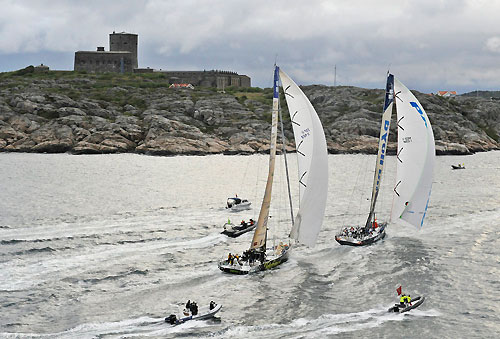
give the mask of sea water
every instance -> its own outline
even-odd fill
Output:
[[[219,233],[228,218],[234,223],[251,218],[257,219],[267,176],[267,155],[157,157],[134,155],[0,154],[0,338],[89,338],[172,337],[251,338],[401,337],[424,338],[492,338],[500,336],[500,151],[467,156],[437,156],[432,194],[423,228],[419,230],[390,223],[384,240],[371,246],[356,248],[338,245],[333,237],[344,225],[361,225],[367,217],[376,157],[365,155],[329,155],[329,191],[324,223],[315,248],[294,247],[289,261],[275,269],[248,276],[234,276],[220,272],[216,263],[229,253],[246,251],[251,241],[251,232],[232,240]],[[278,165],[271,212],[269,244],[285,241],[291,224],[283,167]],[[223,305],[219,320],[195,321],[172,327],[163,321],[166,316],[180,313],[188,298],[205,307],[212,300]],[[379,221],[389,220],[396,158],[388,157],[377,208]],[[422,306],[405,314],[388,313],[387,309],[397,301],[396,289],[400,284],[413,297],[421,294],[427,298]],[[234,213],[224,208],[226,199],[236,194],[253,202],[251,210]],[[293,153],[289,157],[294,211],[298,208],[297,168]],[[466,170],[452,170],[450,164],[465,163]]]

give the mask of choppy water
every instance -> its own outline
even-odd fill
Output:
[[[330,156],[330,190],[324,226],[315,249],[295,248],[289,261],[277,269],[249,276],[234,276],[221,273],[215,263],[228,252],[249,248],[251,233],[232,240],[221,235],[222,226],[229,216],[234,221],[256,217],[264,189],[267,164],[267,156],[152,157],[135,155],[72,156],[68,155],[0,154],[0,337],[85,338],[178,337],[251,338],[397,337],[428,338],[494,338],[500,335],[500,151],[465,157],[438,157],[432,196],[424,228],[418,231],[390,224],[386,239],[371,247],[353,248],[338,245],[333,237],[344,223],[364,220],[368,211],[374,156],[352,155]],[[189,322],[173,328],[163,322],[163,317],[179,312],[188,298],[207,305],[211,299],[223,305],[219,321]],[[404,315],[385,312],[396,299],[395,289],[400,283],[412,296],[424,295],[428,298],[421,307]],[[395,158],[389,157],[381,195],[379,221],[389,215]],[[225,199],[236,193],[253,201],[253,210],[234,214],[224,210]],[[277,220],[289,218],[285,208],[272,210],[277,236],[287,234],[290,226],[277,226]],[[284,187],[278,183],[273,200],[277,206],[286,206]],[[467,170],[452,171],[449,164],[466,164]]]

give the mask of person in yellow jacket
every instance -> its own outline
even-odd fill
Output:
[[[405,306],[406,304],[410,304],[411,306],[411,299],[410,295],[406,296],[405,294],[402,294],[400,298],[400,304],[401,306]]]

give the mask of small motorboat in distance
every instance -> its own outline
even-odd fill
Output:
[[[250,203],[247,199],[243,199],[236,197],[232,197],[227,199],[226,208],[231,210],[232,211],[239,211],[243,210],[250,209],[251,201]]]
[[[388,310],[389,312],[402,313],[407,312],[418,307],[419,306],[425,301],[425,297],[423,296],[417,296],[416,298],[412,299],[410,303],[405,303],[404,305],[400,304],[396,304]]]
[[[194,302],[188,301],[185,308],[183,312],[183,317],[178,318],[175,314],[171,314],[170,316],[165,318],[165,322],[175,326],[175,325],[179,325],[188,321],[193,320],[204,320],[214,318],[217,313],[221,310],[222,306],[217,304],[212,300],[208,308],[203,308],[198,312],[198,305]]]
[[[402,286],[401,285],[396,289],[399,299],[400,302],[396,304],[392,307],[388,309],[389,312],[402,313],[407,312],[418,307],[425,301],[425,297],[423,296],[418,296],[412,299],[409,295],[404,294],[402,290]]]
[[[465,165],[463,164],[460,164],[456,165],[451,165],[451,166],[453,170],[458,169],[465,169]]]
[[[221,233],[234,238],[239,236],[254,229],[256,226],[255,220],[251,219],[247,222],[243,221],[238,225],[235,225],[228,220],[228,222],[224,224],[224,231],[222,232]]]

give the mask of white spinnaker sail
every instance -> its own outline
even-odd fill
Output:
[[[431,124],[423,108],[414,95],[400,82],[395,77],[394,82],[395,99],[396,103],[398,130],[397,172],[392,211],[392,220],[396,222],[408,223],[418,228],[422,227],[427,209],[432,187],[434,162],[435,158],[435,148],[434,137]]]
[[[290,236],[304,244],[311,247],[315,245],[323,221],[326,204],[328,184],[328,156],[325,137],[322,125],[315,110],[303,92],[290,78],[287,74],[280,70],[280,76],[291,119],[295,139],[298,162],[300,194],[300,207],[293,227]]]

